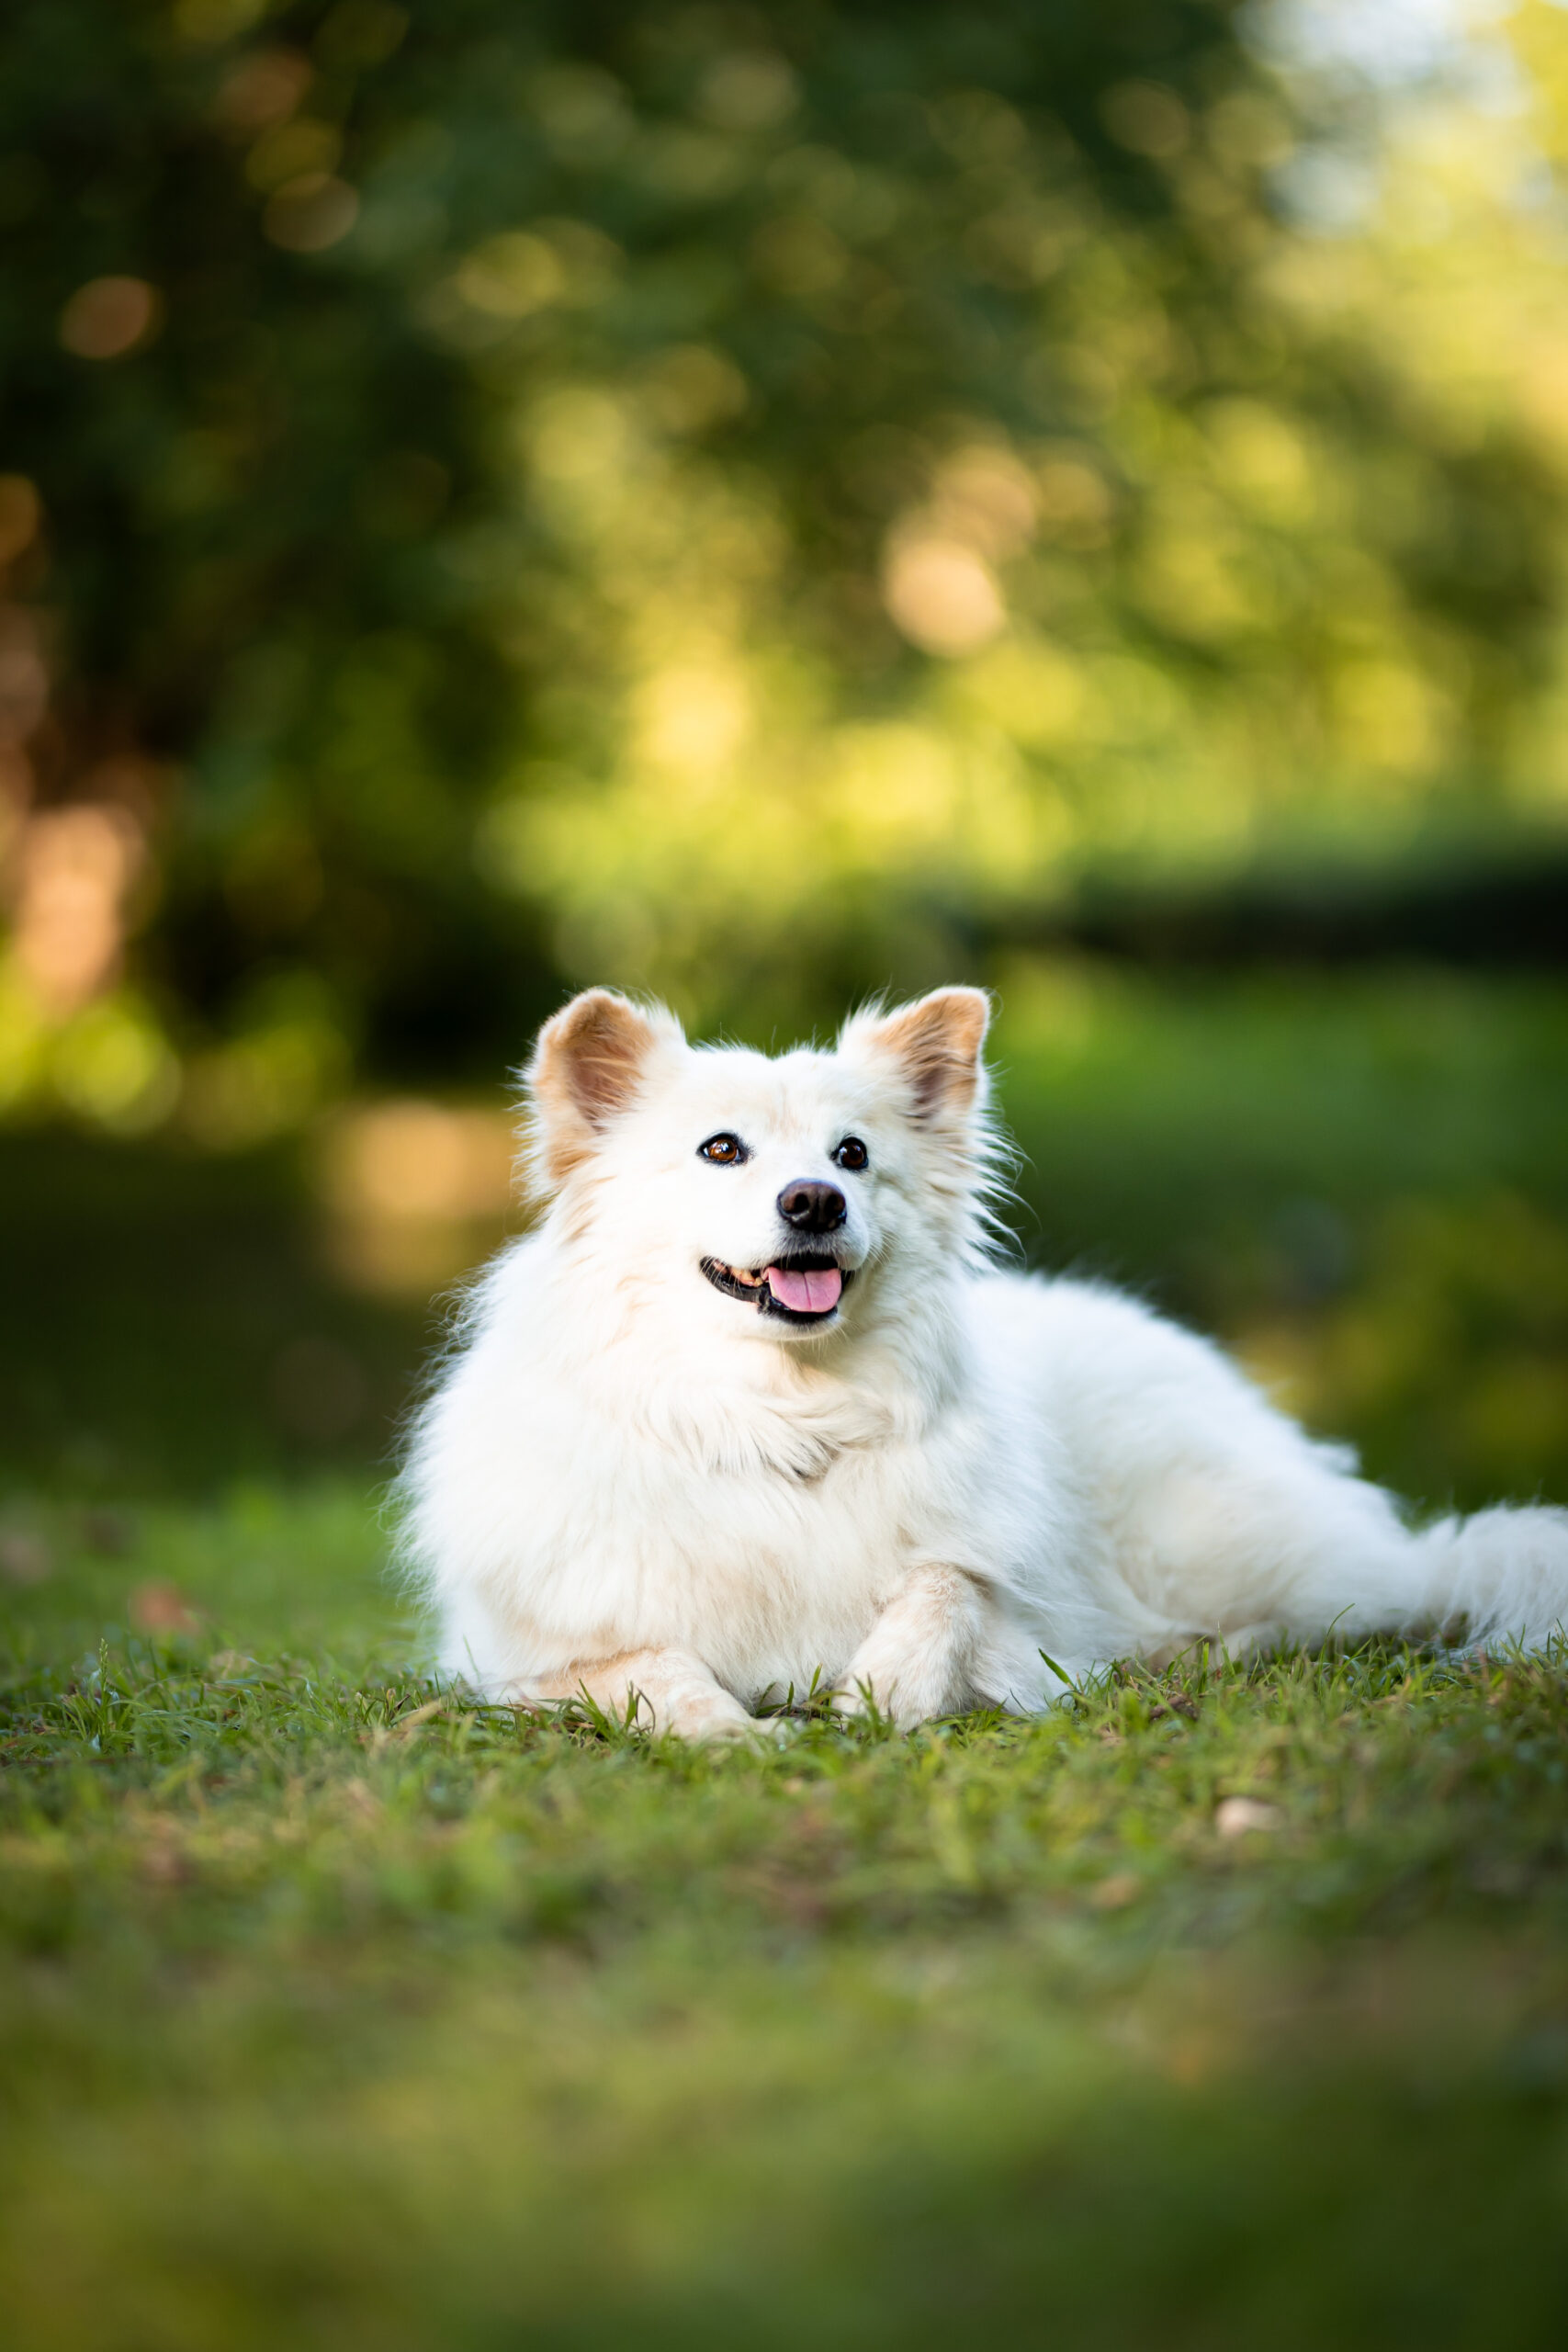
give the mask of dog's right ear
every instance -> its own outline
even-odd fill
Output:
[[[596,1148],[604,1131],[635,1097],[649,1060],[661,1048],[684,1042],[676,1018],[660,1005],[644,1009],[611,990],[595,988],[581,993],[543,1026],[524,1076],[535,1129],[534,1156],[538,1172],[550,1186],[559,1185]]]

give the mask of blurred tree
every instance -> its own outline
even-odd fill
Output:
[[[11,564],[0,651],[13,939],[0,1001],[0,1094],[54,1097],[125,1127],[180,1114],[210,1141],[244,1141],[299,1118],[361,1057],[380,1071],[490,1072],[567,978],[659,984],[703,1019],[828,1013],[859,986],[947,974],[992,922],[1116,866],[1231,865],[1278,838],[1403,846],[1434,813],[1561,808],[1568,404],[1555,185],[1567,19],[1543,6],[1406,67],[1393,103],[1365,60],[1312,40],[1312,12],[1192,0],[691,6],[361,0],[15,0],[0,36],[1,549]]]

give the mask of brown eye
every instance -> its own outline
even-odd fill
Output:
[[[869,1155],[865,1145],[859,1137],[852,1136],[844,1138],[830,1156],[840,1167],[851,1171],[863,1170],[868,1165]]]
[[[733,1165],[744,1163],[750,1155],[739,1138],[732,1133],[722,1132],[710,1137],[699,1147],[699,1156],[716,1164]]]

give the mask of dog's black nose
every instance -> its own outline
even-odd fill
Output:
[[[844,1193],[829,1182],[815,1180],[798,1180],[787,1185],[778,1196],[777,1206],[784,1220],[798,1231],[819,1234],[831,1231],[842,1224],[847,1214]]]

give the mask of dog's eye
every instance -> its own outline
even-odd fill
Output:
[[[851,1136],[844,1138],[830,1155],[837,1164],[847,1170],[855,1171],[863,1170],[868,1166],[869,1155],[866,1146],[859,1137]]]
[[[699,1156],[716,1164],[735,1165],[743,1163],[750,1157],[746,1148],[738,1136],[728,1132],[722,1132],[711,1136],[699,1147]]]

